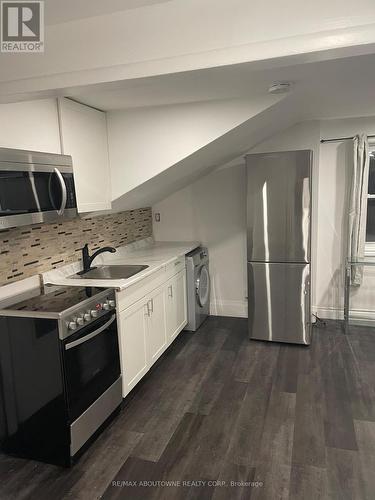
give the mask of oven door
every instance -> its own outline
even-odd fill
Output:
[[[93,403],[119,378],[121,372],[120,367],[116,312],[112,311],[88,325],[62,342],[65,383],[67,400],[70,422],[74,421]]]
[[[26,224],[54,221],[60,217],[72,217],[76,215],[77,209],[73,173],[71,167],[64,167],[36,165],[32,167],[25,165],[19,165],[2,163],[0,170],[0,228],[19,226]]]

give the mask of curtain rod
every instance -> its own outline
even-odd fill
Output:
[[[352,140],[354,137],[352,136],[350,137],[333,138],[327,139],[322,139],[321,138],[320,143],[324,143],[337,142],[348,140]],[[371,138],[375,138],[375,135],[369,135],[366,137]]]

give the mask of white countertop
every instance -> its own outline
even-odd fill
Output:
[[[81,286],[108,287],[123,290],[146,277],[179,257],[184,256],[192,250],[200,246],[200,242],[157,242],[147,239],[135,245],[130,245],[117,248],[117,252],[113,254],[107,252],[100,255],[96,258],[93,264],[94,266],[105,265],[124,265],[131,264],[148,265],[148,268],[127,279],[94,279],[74,278],[73,276],[82,269],[82,264],[78,262],[47,272],[43,274],[43,280],[44,284],[76,286]]]

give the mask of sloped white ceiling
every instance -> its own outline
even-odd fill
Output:
[[[267,71],[249,75],[244,68],[233,68],[233,75],[218,70],[214,72],[217,78],[212,78],[212,93],[231,91],[230,81],[235,93],[244,93],[249,89],[248,97],[158,106],[137,107],[108,113],[110,156],[112,179],[112,200],[115,209],[153,204],[212,170],[236,159],[258,143],[298,121],[338,117],[375,115],[375,101],[373,97],[373,82],[375,78],[375,56],[371,55],[328,62],[277,69],[273,72]],[[266,81],[278,74],[285,77],[289,74],[294,85],[290,94],[280,100],[266,93]],[[210,78],[206,75],[201,86],[196,81],[190,95],[204,95],[208,91]],[[237,84],[234,75],[241,79],[241,72],[248,85],[242,81]],[[225,84],[220,79],[220,74],[224,75]],[[162,86],[159,80],[155,88]]]
[[[289,126],[299,119],[298,110],[289,105],[287,97],[261,109],[209,142],[205,146],[198,149],[192,149],[189,154],[172,165],[161,170],[156,174],[128,191],[118,195],[113,197],[113,210],[118,210],[135,208],[153,204],[194,181],[235,157],[246,152],[254,145],[280,130]],[[121,175],[126,178],[128,170],[125,162]],[[150,146],[145,138],[144,146],[147,150]],[[117,175],[112,183],[116,183],[120,180]],[[171,128],[171,140],[175,137]],[[157,147],[154,154],[157,158]]]
[[[300,105],[309,113],[320,117],[352,114],[355,106],[356,113],[363,114],[369,108],[375,113],[374,89],[375,73],[375,54],[324,61],[315,61],[304,64],[288,64],[284,61],[279,60],[270,67],[254,69],[252,64],[238,64],[229,66],[130,80],[104,85],[97,85],[87,88],[71,90],[68,94],[79,101],[106,111],[207,101],[212,100],[249,99],[253,100],[264,97],[270,84],[275,81],[291,81],[293,85],[293,93],[301,96]]]
[[[65,94],[68,88],[230,65],[248,62],[273,61],[277,58],[288,58],[305,62],[318,58],[331,58],[351,54],[367,53],[375,47],[375,3],[371,0],[329,0],[272,2],[241,0],[216,0],[124,1],[123,5],[115,0],[103,1],[59,1],[46,1],[45,53],[41,54],[14,54],[0,53],[0,97],[3,103],[8,99],[18,99],[21,94],[38,95],[40,99],[51,93]]]
[[[88,0],[46,0],[45,12],[46,24],[51,25],[64,23],[92,17],[110,14],[116,12],[129,10],[166,2],[173,0]]]
[[[250,99],[242,99],[202,102],[171,106],[154,107],[107,113],[109,152],[112,180],[112,199],[119,197],[180,162],[194,153],[201,151],[208,145],[233,129],[279,101],[282,97],[278,96],[265,95]]]

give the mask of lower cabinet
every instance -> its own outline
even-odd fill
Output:
[[[123,397],[125,397],[141,379],[186,325],[187,321],[186,276],[186,270],[184,269],[165,283],[149,293],[135,303],[120,312],[118,321],[121,359],[123,386]]]
[[[147,342],[147,318],[148,314],[147,305],[142,299],[120,313],[118,322],[120,346],[120,354],[122,371],[123,397],[135,386],[148,370],[146,340]]]
[[[166,326],[168,343],[174,340],[181,331],[187,325],[187,307],[186,284],[186,270],[183,270],[169,280],[166,286]]]
[[[167,347],[166,326],[165,294],[164,285],[153,292],[152,292],[147,303],[148,310],[146,334],[147,359],[149,368],[157,360]]]

